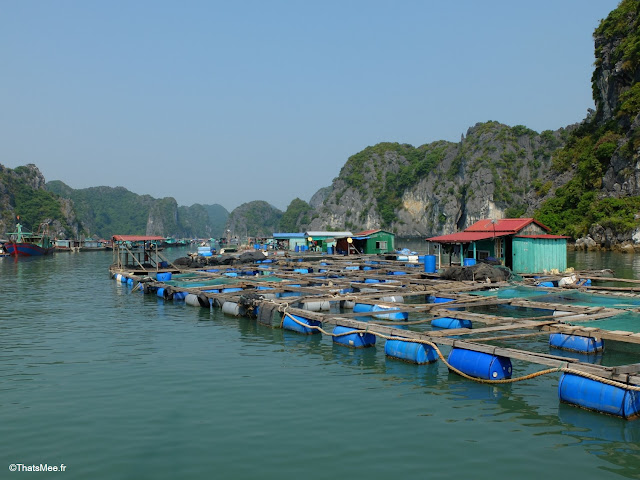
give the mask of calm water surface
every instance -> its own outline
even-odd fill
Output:
[[[251,320],[239,319],[132,292],[108,277],[111,253],[83,253],[31,259],[0,259],[0,279],[4,290],[0,300],[0,478],[131,479],[201,479],[454,478],[491,479],[640,478],[640,424],[558,404],[556,375],[499,387],[479,385],[450,374],[441,363],[420,367],[385,358],[382,345],[362,352],[334,346],[328,338],[310,338],[264,327]],[[569,264],[580,262],[579,268],[614,268],[619,276],[638,276],[640,266],[633,255],[571,254]],[[11,473],[10,464],[66,464],[65,473]],[[539,368],[514,362],[517,373],[535,371]]]

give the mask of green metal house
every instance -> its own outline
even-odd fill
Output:
[[[549,234],[550,229],[532,218],[518,218],[520,219],[480,220],[461,232],[429,238],[427,241],[439,244],[449,254],[450,264],[459,263],[454,260],[458,256],[460,264],[471,264],[470,260],[495,260],[508,267],[516,273],[542,273],[546,271],[557,270],[561,272],[567,269],[567,257],[566,250],[568,237]]]
[[[393,233],[378,229],[364,231],[354,234],[353,241],[360,252],[366,254],[377,254],[393,252],[395,249],[395,236]]]
[[[394,251],[395,235],[392,233],[378,229],[374,230],[369,230],[360,232],[347,236],[336,237],[336,252],[340,254],[378,254],[392,252]]]

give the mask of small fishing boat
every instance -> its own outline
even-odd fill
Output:
[[[10,237],[9,241],[3,245],[7,253],[12,256],[40,256],[50,254],[55,251],[55,245],[52,241],[48,233],[48,224],[41,224],[38,233],[27,232],[22,230],[22,226],[19,222],[16,226],[17,231],[9,233]]]

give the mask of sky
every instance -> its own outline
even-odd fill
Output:
[[[283,211],[295,197],[308,201],[317,190],[330,185],[350,156],[380,142],[400,142],[417,146],[439,140],[458,141],[471,125],[491,120],[510,125],[524,125],[537,131],[560,128],[583,120],[593,104],[590,82],[594,59],[593,31],[619,0],[482,0],[325,0],[316,2],[287,0],[152,0],[40,0],[26,1],[0,0],[0,164],[9,168],[34,163],[48,180],[59,180],[76,189],[107,185],[158,198],[174,197],[179,205],[220,204],[230,211],[245,202],[262,199]]]

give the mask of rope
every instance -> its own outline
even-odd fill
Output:
[[[631,391],[640,391],[640,386],[631,385],[608,379],[584,372],[566,367],[561,367],[551,368],[519,377],[504,379],[483,379],[471,376],[463,372],[450,364],[444,356],[436,344],[427,340],[415,339],[408,340],[407,338],[394,336],[390,336],[374,331],[369,331],[369,327],[365,330],[354,330],[337,334],[325,331],[322,327],[303,323],[285,311],[283,318],[287,316],[296,323],[304,327],[317,330],[326,335],[333,337],[337,337],[354,334],[364,334],[369,333],[386,340],[397,340],[427,345],[434,349],[442,362],[446,365],[448,369],[467,379],[481,383],[494,384],[509,384],[532,379],[536,377],[559,372],[571,374],[579,376],[612,386]]]

